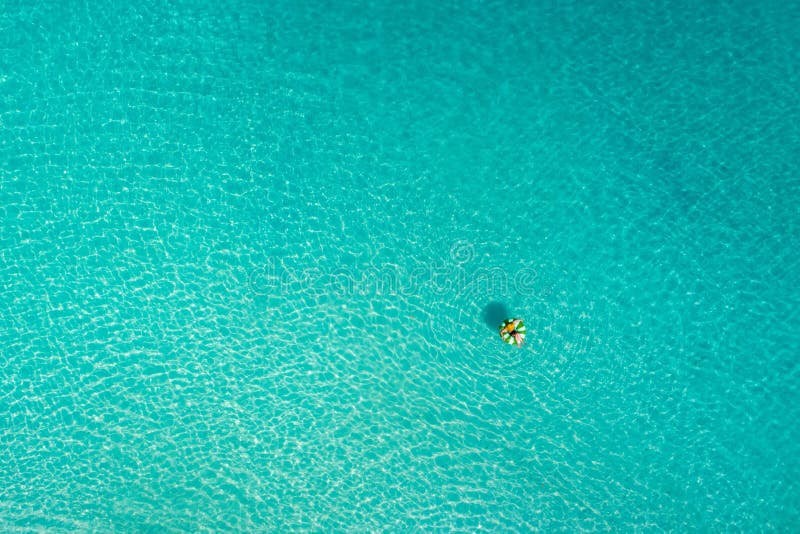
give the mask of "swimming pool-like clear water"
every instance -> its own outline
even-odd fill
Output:
[[[264,2],[4,3],[0,16],[0,447],[0,530],[29,532],[380,531],[792,531],[800,524],[799,280],[800,6],[790,2],[675,3],[671,2]],[[523,351],[502,345],[495,325],[506,316],[524,317],[532,331]]]

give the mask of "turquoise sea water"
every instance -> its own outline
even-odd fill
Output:
[[[415,531],[793,531],[800,527],[800,257],[800,4],[780,1],[676,2],[196,2],[0,3],[0,530],[28,532]],[[533,330],[523,351],[502,346],[494,325],[507,315],[523,316]]]

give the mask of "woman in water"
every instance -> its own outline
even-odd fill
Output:
[[[508,342],[509,338],[513,338],[519,348],[524,344],[524,338],[525,328],[521,319],[514,319],[505,322],[500,331],[500,335],[504,341]]]

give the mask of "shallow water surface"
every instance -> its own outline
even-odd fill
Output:
[[[798,358],[800,351],[798,124],[799,7],[783,2],[709,4],[574,2],[537,6],[509,1],[477,3],[384,2],[233,4],[183,1],[71,6],[49,3],[0,9],[0,370],[0,528],[5,531],[90,532],[271,531],[794,530],[800,520]],[[531,332],[522,351],[502,345],[495,326],[507,316],[524,316]]]

